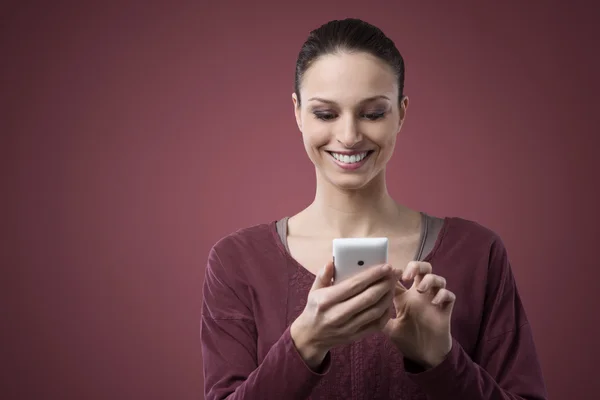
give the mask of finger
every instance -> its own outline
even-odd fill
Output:
[[[431,302],[432,302],[432,304],[444,307],[448,305],[452,305],[455,302],[456,298],[455,294],[447,289],[443,288],[439,290],[439,291],[434,297]]]
[[[377,320],[365,326],[355,333],[348,336],[347,342],[354,342],[363,338],[371,334],[382,331],[381,327],[379,326],[383,324]],[[387,322],[391,318],[384,313],[381,319]]]
[[[426,274],[422,279],[420,283],[418,284],[417,289],[420,293],[424,293],[431,289],[435,292],[437,292],[437,289],[441,289],[446,287],[446,279],[438,275],[432,274]]]
[[[353,297],[362,292],[367,288],[383,278],[390,279],[393,277],[392,273],[392,269],[389,263],[368,268],[364,271],[350,278],[332,286],[328,299],[332,304],[341,302]]]
[[[357,335],[359,336],[374,332],[381,331],[392,317],[389,313],[389,309],[388,306],[391,301],[391,296],[384,296],[375,306],[366,310],[359,314],[346,326],[351,337]]]
[[[420,275],[428,274],[432,272],[432,268],[431,264],[427,262],[412,261],[408,263],[408,264],[403,274],[402,279],[404,281],[409,281],[415,279]]]
[[[323,267],[319,270],[311,288],[311,292],[315,290],[331,286],[331,282],[333,278],[334,272],[333,262],[330,261]]]
[[[396,318],[390,318],[390,319],[386,321],[386,323],[382,329],[382,332],[390,337],[395,330],[396,330],[397,324],[398,322]]]
[[[383,278],[357,295],[343,302],[336,304],[332,309],[336,316],[336,320],[331,322],[337,325],[342,325],[354,319],[362,313],[374,307],[376,308],[383,300],[390,306],[392,303],[394,284],[395,280]]]
[[[397,280],[402,280],[402,277],[404,273],[405,268],[400,267],[392,266],[393,273]]]
[[[377,321],[377,331],[382,331],[388,323],[390,319],[394,318],[396,314],[395,312],[391,313],[389,313],[389,309],[388,311],[385,311]]]

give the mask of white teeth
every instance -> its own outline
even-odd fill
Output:
[[[366,156],[367,156],[368,152],[365,152],[353,155],[350,156],[331,152],[332,156],[337,160],[344,163],[350,164],[362,161]]]

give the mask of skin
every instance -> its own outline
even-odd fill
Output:
[[[291,326],[291,336],[301,356],[311,368],[318,370],[329,351],[335,347],[355,341],[375,332],[384,332],[404,356],[430,369],[443,361],[453,346],[449,322],[456,296],[445,288],[445,278],[434,274],[430,263],[410,261],[411,240],[420,229],[420,214],[395,202],[388,193],[385,178],[385,168],[393,153],[397,138],[405,119],[409,98],[398,101],[398,87],[396,74],[384,61],[365,53],[340,52],[323,56],[313,62],[303,77],[299,94],[292,95],[297,125],[301,132],[306,153],[315,166],[317,184],[314,203],[288,220],[289,237],[304,238],[304,243],[294,239],[290,244],[291,253],[299,260],[313,260],[307,254],[314,253],[313,249],[324,248],[323,254],[329,254],[325,245],[334,237],[388,236],[397,245],[399,257],[390,257],[401,265],[380,265],[369,268],[357,275],[338,284],[333,284],[334,268],[330,260],[323,268],[313,268],[309,262],[301,263],[316,276],[304,310]],[[346,170],[339,167],[329,152],[349,150],[371,151],[367,161],[357,170]],[[391,319],[389,309],[394,306],[396,317]]]

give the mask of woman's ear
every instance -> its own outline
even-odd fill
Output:
[[[300,102],[295,92],[294,94],[293,92],[292,97],[294,107],[294,111],[297,124],[298,127],[301,132],[302,130],[302,125],[300,109]]]
[[[401,128],[404,121],[406,117],[406,112],[409,104],[409,100],[407,96],[402,96],[404,97],[400,100],[399,107],[399,121],[398,130],[399,132]]]

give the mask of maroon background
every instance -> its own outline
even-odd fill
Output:
[[[597,216],[599,173],[598,148],[598,30],[594,27],[597,10],[580,2],[528,2],[515,0],[500,2],[358,2],[295,1],[270,4],[253,2],[128,3],[82,2],[12,2],[0,6],[1,122],[2,219],[0,380],[2,399],[199,399],[202,391],[199,321],[204,266],[210,245],[232,230],[295,213],[313,199],[315,177],[294,122],[291,97],[295,57],[309,30],[330,19],[357,16],[380,26],[396,43],[407,61],[406,90],[411,100],[407,120],[389,168],[389,189],[401,203],[438,215],[454,215],[473,219],[499,232],[505,240],[534,331],[551,399],[592,399],[600,390],[600,381],[596,378],[599,349],[597,282],[600,277],[595,251],[600,234]]]

